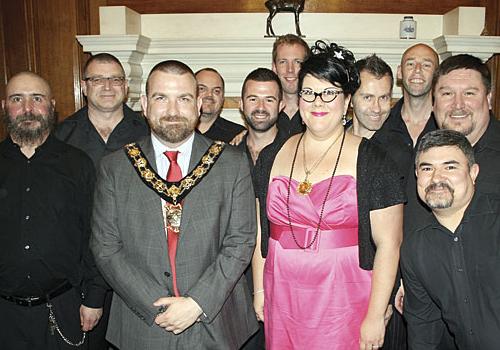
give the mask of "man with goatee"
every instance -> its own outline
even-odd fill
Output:
[[[246,129],[242,125],[229,121],[221,116],[224,103],[225,83],[223,78],[218,71],[212,68],[204,68],[195,73],[197,83],[198,93],[202,100],[201,113],[197,127],[198,131],[205,136],[213,140],[218,140],[228,142],[232,140],[237,135]]]
[[[500,201],[497,195],[479,190],[481,167],[477,162],[476,153],[462,131],[438,130],[426,134],[419,144],[416,157],[417,190],[420,198],[433,213],[416,225],[414,231],[406,236],[402,246],[401,263],[405,287],[404,315],[408,323],[408,340],[410,350],[465,349],[495,350],[499,348],[498,335],[500,331],[500,255]],[[455,346],[443,347],[442,335],[450,332]],[[447,86],[447,82],[441,77],[437,86],[438,94],[441,87]]]
[[[6,99],[2,100],[3,118],[9,136],[0,145],[0,315],[0,342],[2,349],[20,349],[41,350],[87,348],[86,332],[94,328],[101,316],[105,287],[97,271],[88,247],[90,232],[90,210],[95,176],[92,161],[85,153],[56,139],[50,134],[56,121],[54,110],[55,103],[48,82],[32,72],[22,72],[12,77],[6,87]]]

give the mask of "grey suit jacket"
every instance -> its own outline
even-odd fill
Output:
[[[173,290],[160,197],[142,182],[122,149],[104,158],[99,169],[94,205],[91,246],[98,265],[104,276],[115,292],[108,329],[107,338],[121,349],[238,349],[258,328],[252,305],[252,300],[243,273],[251,259],[255,243],[256,229],[255,199],[246,156],[231,146],[227,146],[211,170],[183,201],[183,212],[176,261],[178,287],[181,294],[192,297],[201,307],[207,316],[179,335],[168,332],[153,323],[159,308],[153,306],[153,302],[161,297],[172,295]],[[190,165],[190,172],[211,144],[210,140],[196,133],[194,140]],[[148,137],[139,143],[144,153],[152,165],[156,169],[152,139]]]

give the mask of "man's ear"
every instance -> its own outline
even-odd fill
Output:
[[[202,102],[202,97],[198,95],[196,103],[197,103],[198,118],[201,114]]]
[[[471,177],[474,184],[475,184],[475,181],[479,173],[479,166],[476,162],[476,164],[473,164],[470,168],[469,173]]]
[[[86,96],[87,96],[87,85],[86,81],[82,79],[80,82],[81,82],[81,86],[83,95]]]
[[[147,96],[145,95],[141,95],[141,100],[140,98],[142,110],[143,111],[143,115],[147,118],[147,105],[148,101],[147,100]]]
[[[402,80],[402,74],[401,65],[398,65],[397,70],[397,78],[398,82],[400,80]]]

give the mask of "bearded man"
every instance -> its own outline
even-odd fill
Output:
[[[0,143],[0,288],[0,343],[4,349],[87,349],[86,333],[94,328],[102,314],[102,305],[106,287],[97,270],[88,246],[90,231],[90,210],[95,176],[92,161],[85,153],[58,140],[50,134],[56,122],[54,111],[55,104],[48,82],[32,72],[22,72],[12,77],[6,88],[6,99],[2,100],[3,118],[8,134],[7,139]]]
[[[157,64],[148,76],[145,95],[141,100],[144,113],[150,125],[151,135],[137,143],[126,145],[124,149],[103,158],[100,167],[94,205],[92,249],[104,276],[115,292],[112,304],[107,339],[121,349],[238,349],[258,328],[250,294],[242,273],[250,262],[255,244],[255,202],[248,161],[243,153],[220,142],[214,142],[195,132],[202,100],[198,94],[196,79],[191,69],[182,62],[170,60]]]

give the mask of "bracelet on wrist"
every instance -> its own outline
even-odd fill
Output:
[[[261,290],[254,291],[253,294],[254,295],[261,293],[265,292],[264,291],[264,289],[259,289]]]

